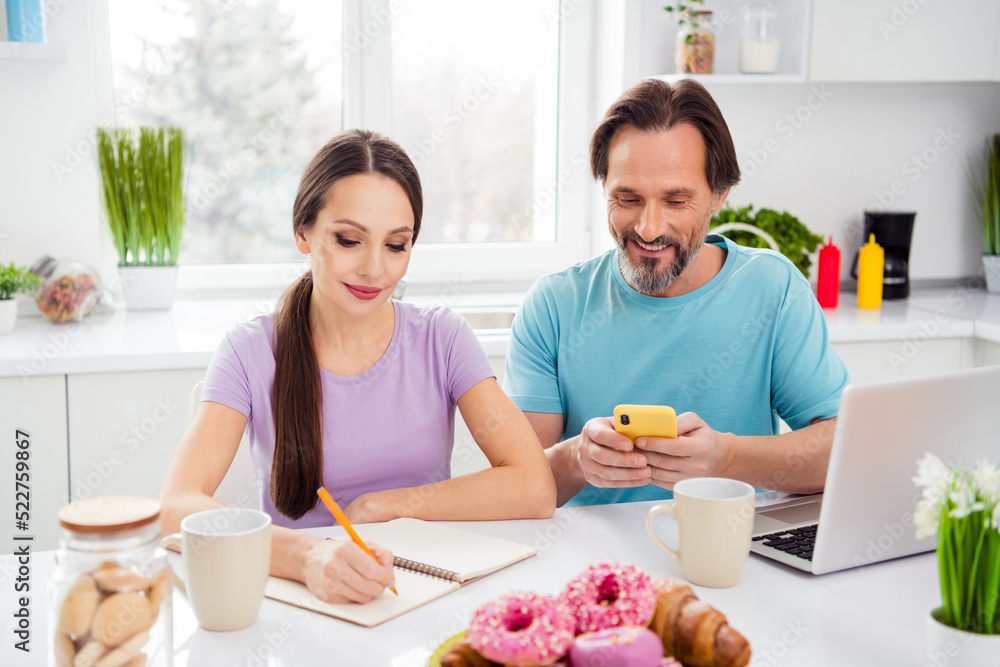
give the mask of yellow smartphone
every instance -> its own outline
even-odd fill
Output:
[[[673,438],[677,438],[677,427],[675,409],[667,406],[622,404],[615,407],[614,412],[614,427],[616,431],[625,435],[634,441],[637,437],[647,436]]]

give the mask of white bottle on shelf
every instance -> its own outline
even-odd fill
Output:
[[[774,73],[778,67],[780,52],[780,42],[776,34],[777,14],[769,0],[752,0],[743,11],[743,34],[739,49],[740,71],[744,73]]]

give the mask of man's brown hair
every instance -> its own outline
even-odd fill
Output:
[[[610,143],[621,126],[630,126],[640,131],[666,132],[677,125],[688,123],[700,132],[705,146],[705,169],[707,182],[713,192],[722,193],[740,181],[740,171],[731,135],[719,108],[704,86],[690,79],[684,79],[672,85],[657,79],[647,79],[623,93],[609,109],[593,135],[590,148],[592,174],[599,183],[607,179]]]

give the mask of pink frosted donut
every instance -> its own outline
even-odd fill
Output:
[[[572,615],[552,596],[528,592],[512,592],[482,606],[474,614],[468,630],[467,640],[481,655],[493,661],[517,667],[536,667],[550,664],[564,656],[573,640],[575,622]]]
[[[561,595],[560,600],[576,618],[576,634],[598,631],[613,627],[628,625],[647,626],[651,619],[656,605],[656,591],[649,576],[631,564],[607,561],[593,564],[571,580]]]
[[[660,667],[664,654],[662,642],[658,635],[647,628],[636,626],[622,626],[591,633],[586,633],[577,637],[569,651],[570,664],[574,667]]]

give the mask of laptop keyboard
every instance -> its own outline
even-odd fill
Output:
[[[761,541],[763,546],[773,548],[809,561],[812,559],[817,529],[817,525],[806,526],[753,537],[753,541]]]

